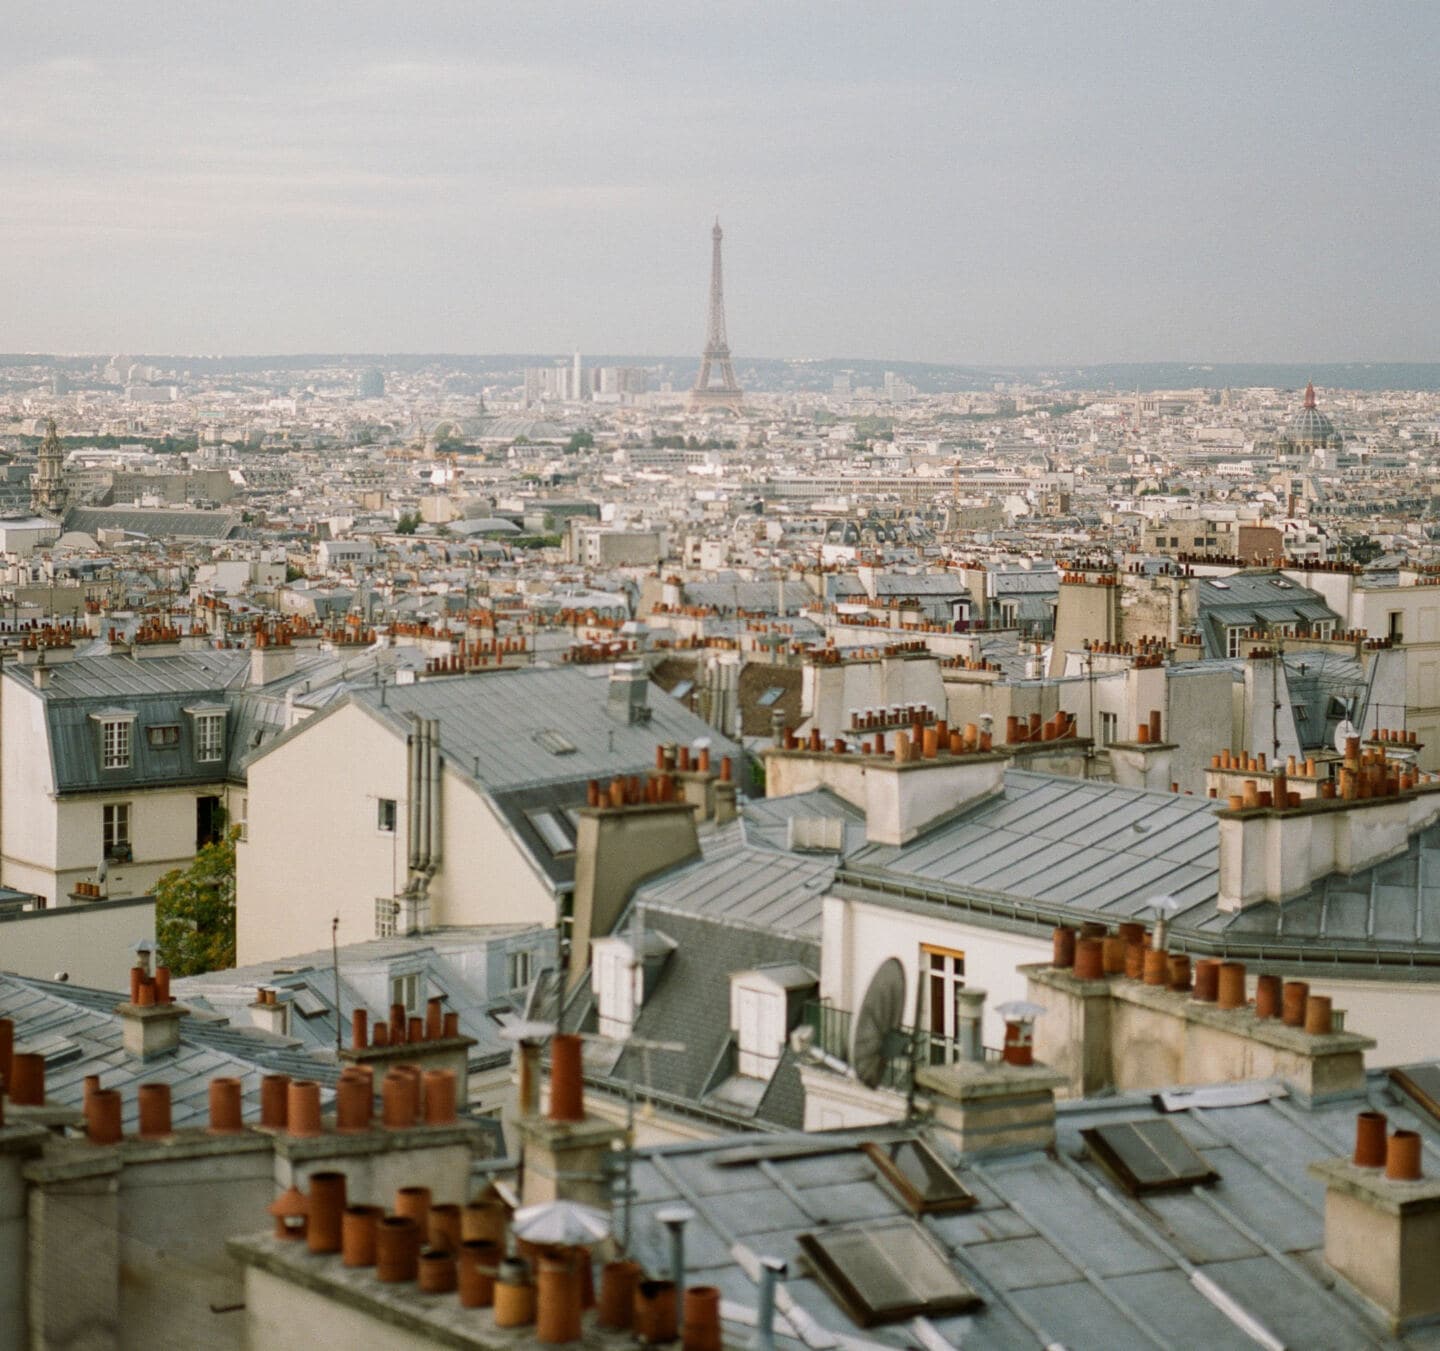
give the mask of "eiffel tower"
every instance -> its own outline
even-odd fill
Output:
[[[712,232],[713,248],[706,344],[696,382],[689,395],[687,407],[691,411],[727,410],[737,414],[742,411],[743,395],[735,376],[727,340],[724,308],[721,251],[723,233],[717,218]],[[718,366],[719,384],[711,384],[712,366]]]

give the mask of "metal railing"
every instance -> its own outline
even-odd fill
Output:
[[[896,1032],[894,1050],[886,1057],[884,1071],[877,1086],[903,1092],[910,1089],[912,1060],[921,1067],[954,1063],[962,1058],[961,1044],[957,1039],[939,1035],[922,1028],[917,1033],[913,1026],[903,1026]],[[828,1056],[849,1064],[853,1014],[826,1001],[809,1001],[802,1010],[802,1023],[814,1031],[814,1046]],[[999,1059],[999,1051],[985,1047],[986,1060]]]

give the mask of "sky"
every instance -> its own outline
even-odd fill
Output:
[[[1432,3],[1104,2],[1029,3],[670,0],[631,4],[396,0],[175,3],[7,0],[0,72],[0,351],[226,354],[300,352],[588,352],[686,355],[703,345],[712,219],[724,225],[728,333],[736,357],[857,357],[982,364],[1172,361],[1440,360],[1440,275],[1434,166],[1440,143],[1440,6]]]

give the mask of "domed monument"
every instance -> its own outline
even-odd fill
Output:
[[[1302,449],[1337,448],[1342,444],[1343,438],[1333,423],[1317,406],[1314,382],[1307,384],[1302,408],[1294,414],[1284,435],[1284,440],[1294,447]]]

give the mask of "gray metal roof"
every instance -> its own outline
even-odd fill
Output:
[[[137,1085],[149,1082],[166,1082],[172,1085],[172,1122],[177,1129],[204,1125],[208,1120],[208,1079],[218,1075],[241,1078],[246,1119],[258,1118],[260,1080],[265,1074],[283,1073],[332,1087],[339,1074],[339,1065],[311,1055],[285,1039],[193,1015],[182,1019],[180,1045],[176,1051],[144,1062],[124,1051],[121,1021],[113,1011],[122,994],[0,974],[0,1016],[14,1020],[16,1050],[69,1041],[75,1051],[46,1068],[46,1098],[78,1110],[82,1106],[84,1076],[100,1074],[101,1087],[122,1090],[126,1131],[136,1129],[138,1122]]]
[[[972,1313],[930,1319],[930,1329],[951,1346],[989,1350],[1057,1346],[1114,1351],[1156,1347],[1254,1348],[1242,1320],[1267,1330],[1272,1343],[1314,1351],[1440,1346],[1440,1330],[1428,1326],[1394,1340],[1322,1261],[1324,1185],[1306,1172],[1308,1163],[1351,1153],[1357,1099],[1308,1109],[1279,1097],[1245,1106],[1178,1111],[1167,1118],[1220,1176],[1214,1185],[1129,1197],[1086,1154],[1079,1131],[1096,1125],[1156,1117],[1160,1113],[1148,1094],[1059,1104],[1057,1149],[960,1160],[937,1142],[979,1204],[968,1212],[924,1215],[918,1220],[985,1303]],[[758,1287],[740,1259],[771,1255],[789,1262],[777,1327],[784,1345],[818,1350],[845,1344],[931,1345],[909,1320],[860,1330],[816,1279],[796,1236],[911,1214],[859,1147],[866,1139],[895,1138],[904,1128],[886,1127],[860,1132],[730,1137],[640,1150],[634,1168],[633,1256],[653,1269],[667,1269],[670,1240],[657,1212],[681,1200],[697,1213],[686,1229],[687,1282],[717,1285],[730,1305],[754,1311]],[[1438,1146],[1435,1124],[1373,1075],[1368,1098],[1398,1126],[1422,1130],[1430,1158]],[[1216,1301],[1202,1293],[1208,1283],[1224,1294]]]
[[[790,821],[816,817],[839,820],[843,826],[843,853],[848,855],[863,847],[866,841],[865,813],[827,789],[818,790],[747,802],[742,813],[747,841],[764,843],[776,849],[789,849]]]
[[[896,881],[907,879],[1121,917],[1145,913],[1152,897],[1168,893],[1181,901],[1178,923],[1193,923],[1213,912],[1218,891],[1218,834],[1211,800],[1120,787],[1109,783],[1008,770],[1002,791],[903,846],[871,845],[846,862],[847,872],[880,873]]]
[[[176,538],[222,540],[229,537],[239,523],[239,516],[228,511],[178,510],[155,508],[116,507],[112,508],[73,508],[66,512],[63,525],[67,532],[82,532],[93,536],[102,530],[115,530],[157,538]]]
[[[772,934],[819,939],[822,902],[835,876],[834,856],[789,853],[764,844],[746,844],[741,832],[732,828],[702,838],[704,856],[636,889],[636,902],[654,912],[666,911],[706,918],[742,927],[761,929]]]
[[[649,721],[630,724],[611,717],[607,711],[610,667],[529,668],[426,681],[383,690],[362,689],[350,696],[403,733],[409,732],[411,713],[441,720],[441,748],[448,762],[492,792],[555,781],[601,778],[639,772],[654,765],[655,746],[662,742],[690,743],[708,738],[716,764],[721,756],[733,756],[738,770],[740,749],[653,684],[648,686]],[[536,737],[549,730],[558,731],[576,750],[562,754],[551,754]]]

